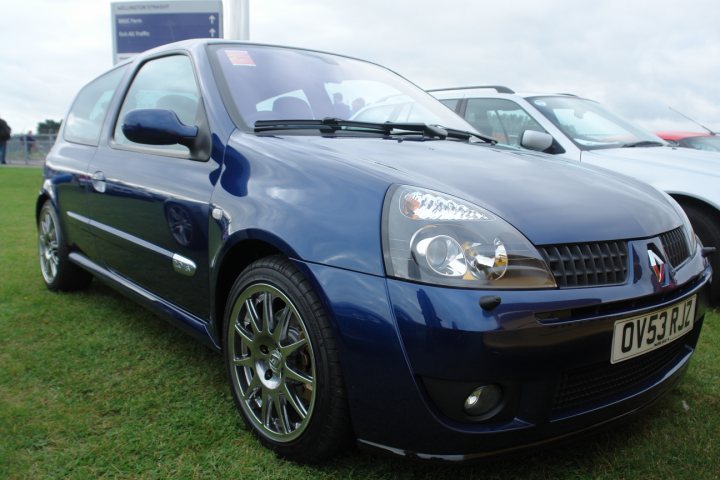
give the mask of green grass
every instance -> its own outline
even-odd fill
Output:
[[[459,467],[420,464],[354,451],[322,466],[299,466],[273,457],[242,425],[226,386],[221,357],[96,281],[85,293],[57,294],[46,291],[37,267],[33,204],[42,179],[40,169],[0,168],[0,478],[238,478],[253,479],[274,478],[440,479],[477,478],[569,479],[592,478],[718,478],[720,474],[720,330],[717,311],[707,316],[702,337],[689,371],[679,386],[646,414],[627,425],[572,444],[515,458]]]

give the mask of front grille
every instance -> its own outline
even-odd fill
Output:
[[[660,235],[660,239],[666,254],[668,258],[667,259],[672,266],[676,268],[684,262],[690,255],[689,249],[685,235],[682,226],[673,230]]]
[[[682,340],[678,340],[657,350],[617,364],[604,363],[564,373],[554,397],[552,408],[554,412],[578,407],[606,399],[620,393],[639,388],[645,382],[654,380],[671,368],[678,360],[679,355],[685,351],[685,344]]]
[[[547,246],[539,247],[539,251],[551,270],[557,284],[561,288],[623,284],[627,276],[627,243],[623,241],[604,242]]]

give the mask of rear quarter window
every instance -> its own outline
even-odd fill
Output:
[[[101,76],[84,87],[77,96],[66,119],[64,130],[64,139],[69,142],[84,144],[92,146],[98,146],[101,129],[114,93],[125,72],[125,67],[120,67]]]

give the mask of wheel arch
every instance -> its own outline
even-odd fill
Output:
[[[333,314],[329,307],[329,302],[316,277],[294,250],[285,241],[274,235],[264,231],[250,231],[236,234],[232,240],[228,241],[215,262],[212,295],[213,302],[212,309],[212,328],[218,345],[222,346],[224,314],[228,296],[238,275],[253,262],[262,258],[275,255],[281,255],[293,262],[298,269],[310,283],[326,310],[332,328],[337,332],[337,325]]]
[[[672,195],[687,214],[692,224],[696,234],[700,239],[705,247],[720,247],[720,210],[709,203],[690,196]],[[715,281],[710,284],[710,305],[715,306],[720,306],[720,282]],[[720,270],[720,257],[717,252],[707,258],[713,269],[715,278]]]
[[[264,230],[252,229],[238,232],[225,241],[219,253],[215,257],[212,269],[214,273],[212,280],[212,294],[214,303],[212,307],[213,318],[213,328],[217,337],[218,345],[222,345],[222,330],[225,308],[228,296],[237,276],[249,265],[258,259],[274,255],[282,255],[289,259],[297,259],[298,255],[289,244],[277,236]],[[314,278],[310,281],[315,286]],[[306,276],[308,272],[303,272]]]
[[[668,193],[672,198],[677,201],[683,209],[687,204],[704,210],[714,217],[720,225],[720,209],[716,206],[702,199],[687,194],[679,193]]]
[[[49,200],[55,205],[55,198],[50,182],[46,178],[38,195],[36,202],[35,208],[35,212],[36,224],[39,219],[41,209],[45,202]]]
[[[51,198],[47,193],[47,192],[42,191],[39,195],[36,201],[35,212],[35,214],[36,224],[39,220],[40,212],[42,208],[42,207],[47,200]]]
[[[249,264],[263,257],[284,253],[278,248],[272,244],[263,240],[255,239],[243,239],[237,241],[231,246],[226,249],[217,264],[214,282],[214,304],[213,308],[214,320],[214,329],[216,333],[218,345],[222,345],[222,328],[226,303],[229,293],[236,278]]]

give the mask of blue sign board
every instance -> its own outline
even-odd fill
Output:
[[[220,32],[216,14],[198,13],[175,13],[173,14],[123,15],[116,16],[117,28],[117,53],[138,53],[157,46],[181,40],[195,38],[217,38]]]
[[[161,45],[181,40],[196,38],[222,38],[222,3],[218,1],[194,1],[132,2],[112,3],[113,12],[114,58],[115,63],[130,58],[136,54]]]

